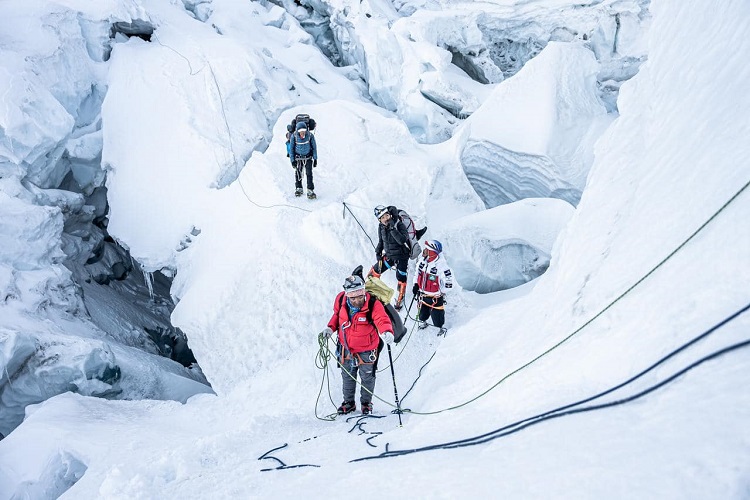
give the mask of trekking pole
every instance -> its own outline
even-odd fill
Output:
[[[406,313],[406,318],[409,318],[409,316],[411,308],[417,297],[417,295],[413,295],[412,301],[411,301]]]
[[[393,365],[393,360],[392,356],[391,347],[388,343],[387,347],[389,358],[390,365],[390,369],[392,374],[395,399],[397,409],[395,410],[398,415],[399,422],[399,426],[402,427],[402,423],[401,416],[402,411],[400,407],[399,399],[395,379],[395,375]]]

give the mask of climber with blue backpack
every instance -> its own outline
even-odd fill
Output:
[[[307,188],[307,197],[310,199],[315,199],[316,195],[314,191],[313,170],[317,165],[317,148],[315,138],[308,128],[308,122],[301,120],[297,120],[294,133],[291,134],[289,138],[288,153],[292,166],[295,170],[295,196],[300,197],[303,193],[303,187],[302,182],[303,170],[306,174]]]

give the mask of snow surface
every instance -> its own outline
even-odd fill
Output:
[[[26,408],[25,420],[0,442],[0,498],[136,498],[305,496],[324,499],[347,492],[397,496],[475,496],[591,498],[744,498],[748,495],[750,358],[746,346],[715,357],[630,403],[538,421],[512,434],[477,436],[601,393],[630,379],[747,305],[750,197],[748,168],[750,9],[743,0],[728,0],[720,9],[706,0],[652,1],[646,16],[641,2],[498,1],[469,4],[448,1],[312,2],[317,14],[328,8],[333,30],[359,36],[348,53],[358,68],[332,67],[294,18],[306,15],[289,2],[290,16],[277,6],[226,0],[180,4],[145,1],[102,2],[95,7],[71,0],[55,4],[63,19],[85,18],[101,32],[104,20],[144,20],[156,27],[151,44],[134,37],[114,44],[103,75],[88,76],[108,88],[101,109],[102,158],[110,207],[108,231],[149,271],[174,272],[172,323],[184,332],[216,394],[195,394],[188,375],[169,381],[163,359],[111,343],[114,360],[158,378],[170,401],[96,399],[99,380],[78,393],[66,392]],[[378,204],[394,204],[410,212],[431,238],[442,240],[459,285],[448,297],[446,337],[414,329],[393,350],[394,382],[384,355],[376,388],[375,416],[320,420],[340,403],[339,373],[330,366],[330,386],[315,365],[317,332],[325,326],[342,279],[358,264],[372,263],[370,240],[377,228],[371,209]],[[19,223],[3,217],[0,280],[5,297],[0,335],[4,367],[32,349],[18,332],[92,339],[85,349],[102,340],[84,312],[60,248],[66,213],[83,203],[74,196],[51,196],[44,205],[33,190],[56,187],[68,167],[40,160],[77,128],[61,113],[42,129],[14,94],[4,114],[3,146],[25,144],[22,155],[3,155],[2,205]],[[413,100],[414,69],[428,58],[447,64],[438,42],[416,36],[413,47],[398,35],[404,27],[454,38],[457,23],[447,7],[479,19],[512,19],[526,30],[539,29],[556,16],[563,26],[592,26],[592,37],[540,44],[537,59],[475,95],[477,122],[502,112],[540,89],[555,96],[528,115],[518,112],[503,134],[477,138],[474,126],[451,123],[426,96]],[[467,175],[464,159],[471,139],[483,148],[549,155],[582,192],[576,207],[547,192],[490,209]],[[636,395],[720,349],[749,340],[750,316],[746,312],[591,406]],[[299,110],[316,117],[320,161],[315,173],[317,200],[296,199],[292,193],[293,172],[284,151],[284,127]],[[528,269],[529,256],[494,250],[510,241],[535,251],[545,274],[509,290],[478,294],[478,283],[498,290],[498,276],[485,268],[500,259],[503,269]],[[622,80],[632,68],[616,51],[649,58],[620,90],[615,118],[591,75],[613,72]],[[0,6],[5,19],[49,20],[46,5],[11,1]],[[10,35],[0,43],[14,70],[24,67]],[[392,415],[394,384],[409,415]],[[548,165],[540,161],[529,170],[541,179]],[[423,145],[430,129],[445,142]],[[363,93],[355,73],[362,73],[373,105]],[[80,149],[82,159],[98,157],[91,145]],[[30,89],[52,89],[40,77]],[[86,366],[76,358],[63,366]],[[134,389],[150,386],[132,378]]]

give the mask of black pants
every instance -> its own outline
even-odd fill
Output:
[[[407,282],[407,271],[409,259],[408,255],[396,258],[392,258],[387,256],[382,259],[377,261],[373,268],[377,274],[381,274],[387,269],[395,267],[398,282]]]
[[[430,317],[431,317],[433,325],[437,327],[443,327],[445,320],[444,301],[443,296],[437,297],[437,298],[425,296],[421,300],[419,311],[419,321],[426,321]]]
[[[307,186],[308,191],[314,190],[313,175],[313,158],[300,158],[295,160],[295,188],[302,189],[303,185],[302,182],[303,174],[303,170],[306,172]]]

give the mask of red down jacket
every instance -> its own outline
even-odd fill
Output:
[[[366,293],[365,302],[361,310],[354,314],[350,321],[347,303],[342,290],[336,297],[333,307],[334,312],[327,326],[338,333],[339,342],[346,347],[353,353],[359,353],[376,349],[379,342],[379,333],[393,330],[392,324],[382,303],[378,300],[373,301],[372,323],[367,321],[368,308],[370,301],[370,293]]]

